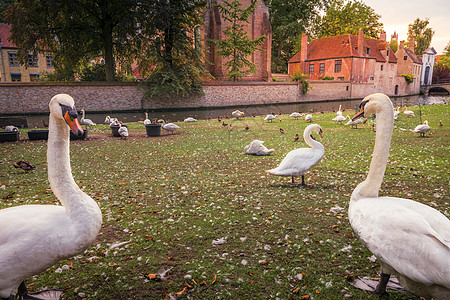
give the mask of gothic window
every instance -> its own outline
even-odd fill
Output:
[[[314,64],[309,64],[309,74],[313,74],[314,72]]]
[[[404,60],[407,60],[407,56],[404,56]]]
[[[380,70],[383,71],[383,67],[384,67],[382,64]]]

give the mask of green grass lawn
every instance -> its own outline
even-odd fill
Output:
[[[285,155],[294,148],[307,147],[303,141],[294,142],[294,134],[302,135],[307,122],[282,115],[282,122],[263,123],[263,117],[224,120],[234,126],[230,132],[216,120],[201,121],[193,123],[177,123],[182,128],[174,135],[163,133],[161,137],[146,138],[143,124],[128,124],[131,136],[126,140],[110,137],[110,130],[106,125],[89,129],[90,141],[71,141],[71,159],[73,176],[81,189],[98,202],[103,214],[103,227],[96,242],[81,255],[59,263],[45,272],[26,281],[31,291],[49,288],[65,289],[64,299],[168,299],[170,295],[182,299],[379,299],[348,284],[347,276],[378,278],[379,264],[368,259],[373,255],[355,238],[347,218],[347,210],[350,196],[356,185],[365,179],[369,166],[375,138],[369,122],[355,129],[332,122],[335,113],[313,114],[313,122],[323,126],[323,139],[316,137],[325,147],[325,158],[305,176],[309,187],[304,188],[290,183],[290,178],[272,176],[263,171],[276,167]],[[449,190],[450,105],[421,106],[422,120],[428,120],[432,129],[424,139],[409,131],[420,123],[419,117],[408,118],[402,113],[395,123],[389,160],[380,195],[409,198],[429,205],[450,216]],[[59,204],[50,189],[47,174],[45,141],[0,143],[0,209],[23,204]],[[254,139],[263,140],[268,148],[276,149],[270,157],[245,156],[242,149]],[[13,167],[13,161],[27,160],[37,165],[37,170],[26,173]],[[414,296],[399,292],[391,292],[391,299],[419,299]],[[169,269],[166,280],[155,280],[153,274]],[[411,107],[418,117],[420,107]],[[220,238],[224,243],[213,246]],[[122,242],[129,242],[115,247],[110,246]],[[354,115],[350,110],[343,114]]]

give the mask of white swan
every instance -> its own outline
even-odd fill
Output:
[[[272,120],[276,118],[276,115],[272,114],[268,114],[264,119],[265,121],[269,121],[272,122]]]
[[[425,136],[425,134],[432,128],[428,125],[428,121],[425,120],[424,123],[425,124],[417,125],[413,131],[413,132],[418,133],[423,137]]]
[[[324,155],[324,146],[320,143],[312,139],[311,135],[311,131],[316,131],[322,138],[322,130],[320,126],[316,124],[311,124],[305,128],[303,136],[304,136],[304,141],[313,148],[301,148],[290,151],[281,162],[279,166],[266,172],[273,175],[284,176],[291,176],[294,184],[294,177],[302,176],[302,185],[305,185],[304,174],[310,169],[320,162]]]
[[[180,128],[179,126],[173,123],[167,123],[167,125],[163,119],[160,119],[156,122],[161,123],[162,123],[162,129],[169,131],[173,134],[175,130]]]
[[[337,112],[337,116],[342,116],[341,106],[340,104],[339,109]]]
[[[396,120],[397,119],[399,114],[400,114],[399,108],[397,106],[394,111],[394,120]]]
[[[305,116],[305,120],[308,122],[312,122],[312,114],[308,114]]]
[[[298,119],[298,118],[303,116],[304,115],[298,112],[294,112],[292,113],[288,116],[295,118],[297,121]]]
[[[253,140],[250,144],[244,147],[244,152],[245,154],[261,156],[269,155],[275,150],[273,149],[269,149],[263,145],[264,141],[258,140]]]
[[[345,118],[341,113],[341,115],[337,115],[336,117],[331,120],[335,121],[336,121],[336,122],[341,124],[342,122],[346,120],[346,116]]]
[[[145,119],[143,123],[145,124],[143,125],[150,125],[151,123],[151,122],[148,117],[148,113],[146,111],[145,114]]]
[[[239,110],[236,110],[232,112],[232,116],[233,116],[237,119],[241,118],[239,117],[244,117],[245,113]]]
[[[71,172],[69,152],[69,126],[75,134],[81,135],[83,131],[77,120],[77,114],[72,97],[63,93],[53,97],[49,104],[50,110],[47,158],[48,176],[51,188],[63,206],[51,205],[23,205],[0,210],[0,298],[8,298],[26,278],[40,273],[59,261],[81,253],[94,241],[101,227],[102,219],[101,212],[95,201],[79,189],[72,176]]]
[[[19,130],[16,126],[10,125],[9,125],[5,127],[5,132],[18,132]]]
[[[80,122],[81,124],[89,126],[94,126],[97,124],[92,121],[93,120],[87,119],[85,117],[85,110],[83,109],[80,111],[82,112],[82,116]]]
[[[392,103],[386,95],[377,93],[363,99],[360,112],[353,119],[357,118],[362,115],[369,116],[376,113],[377,123],[377,129],[374,149],[369,171],[367,178],[354,189],[351,198],[348,212],[350,224],[360,240],[375,256],[380,261],[382,274],[380,282],[376,289],[376,293],[385,293],[390,274],[395,274],[404,288],[423,297],[439,299],[450,299],[450,220],[435,209],[428,206],[411,200],[391,197],[379,197],[378,192],[382,183],[388,158],[394,120]]]
[[[350,120],[345,124],[343,125],[351,125],[352,129],[355,128],[357,129],[357,126],[360,124],[362,124],[366,122],[366,120],[360,119],[353,120],[347,115],[346,119],[347,118]]]
[[[128,129],[125,125],[124,127],[119,121],[119,127],[118,132],[122,139],[126,139],[129,136]]]
[[[414,112],[410,110],[405,107],[405,109],[403,113],[409,117],[415,117],[415,116]]]
[[[197,122],[197,119],[196,119],[192,117],[186,117],[188,118],[184,119],[184,122]]]

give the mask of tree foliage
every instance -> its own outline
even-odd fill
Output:
[[[433,83],[446,82],[450,82],[450,41],[445,48],[444,47],[443,53],[439,59],[436,62],[433,69]]]
[[[73,0],[69,1],[63,0],[20,0],[7,8],[5,21],[11,24],[11,38],[18,47],[19,58],[23,64],[26,60],[29,52],[46,51],[53,52],[55,57],[55,70],[61,79],[69,80],[73,79],[73,74],[86,62],[89,57],[103,57],[105,62],[106,81],[114,81],[116,58],[127,58],[131,59],[135,57],[142,41],[138,26],[140,13],[137,0]]]
[[[226,27],[224,31],[225,39],[217,40],[209,40],[219,46],[218,55],[227,58],[225,65],[229,71],[227,75],[230,80],[235,81],[241,80],[245,76],[256,72],[256,65],[247,58],[251,55],[258,49],[257,47],[262,45],[266,36],[261,36],[255,39],[250,39],[244,28],[244,23],[249,23],[248,19],[255,9],[256,1],[253,0],[249,7],[245,9],[240,8],[242,5],[239,1],[235,0],[231,2],[223,1],[223,4],[216,4],[222,16],[230,25]]]
[[[145,54],[139,59],[140,71],[149,74],[144,83],[149,91],[145,94],[150,97],[167,97],[176,96],[185,97],[190,95],[203,93],[201,82],[202,78],[208,75],[202,61],[200,45],[194,42],[194,33],[198,32],[196,26],[202,22],[202,13],[206,3],[201,0],[160,0],[152,1],[144,0],[143,5],[148,17],[142,25],[143,33],[151,38],[148,42],[148,46],[142,49]]]
[[[391,40],[389,44],[390,47],[394,53],[397,52],[399,45],[398,46],[398,41],[396,40]]]
[[[10,5],[18,1],[16,0],[4,0],[0,1],[0,23],[4,23],[4,12],[8,7]]]
[[[295,54],[300,41],[302,33],[307,32],[313,33],[314,26],[320,18],[320,12],[324,10],[330,0],[269,0],[265,2],[269,8],[270,12],[269,18],[272,29],[272,55],[271,59],[272,63],[272,72],[281,73],[287,73],[287,64],[289,59]]]
[[[421,55],[430,46],[431,42],[434,32],[431,28],[428,28],[429,22],[428,17],[424,20],[417,18],[413,23],[408,25],[408,37],[413,36],[415,45],[414,46],[414,51],[416,55]],[[406,43],[409,48],[409,41]]]
[[[383,29],[383,25],[379,20],[381,16],[375,12],[372,8],[360,1],[356,0],[355,1],[333,0],[325,15],[321,20],[319,28],[319,37],[327,37],[347,34],[358,35],[359,30],[363,29],[365,37],[378,38]]]

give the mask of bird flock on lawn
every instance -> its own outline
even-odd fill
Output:
[[[340,106],[334,121],[340,124],[345,120],[349,120],[345,125],[357,126],[366,122],[368,116],[376,115],[376,121],[370,121],[372,130],[376,135],[371,164],[366,179],[354,188],[349,201],[348,220],[357,237],[372,253],[380,263],[381,277],[373,292],[384,295],[391,275],[395,275],[405,289],[427,299],[450,299],[450,220],[436,209],[412,200],[378,195],[386,168],[394,123],[401,110],[394,108],[388,96],[378,93],[366,97],[361,101],[360,110],[354,117],[344,116]],[[80,123],[73,98],[66,94],[58,94],[50,100],[49,134],[47,155],[48,177],[51,188],[62,205],[24,205],[0,209],[0,299],[14,299],[18,297],[29,298],[25,283],[28,277],[39,274],[59,261],[80,254],[94,242],[102,223],[102,214],[95,200],[79,189],[72,176],[70,164],[69,141],[69,130],[76,135],[84,134],[81,125],[96,126],[94,122],[86,118],[83,108]],[[301,186],[306,186],[305,174],[321,161],[325,153],[325,146],[316,139],[315,134],[322,138],[323,130],[320,125],[312,123],[312,114],[306,114],[305,120],[309,125],[304,129],[303,140],[310,147],[294,149],[287,153],[277,167],[267,170],[267,174],[290,177],[295,184],[295,177],[302,177]],[[276,151],[265,146],[263,141],[255,139],[243,148],[246,155],[267,156]],[[104,123],[119,127],[118,131],[123,140],[129,136],[127,126],[117,119],[107,116]],[[161,119],[155,123],[161,124],[161,128],[172,134],[181,127]],[[27,172],[37,167],[21,159],[12,165]],[[427,120],[412,131],[423,136],[431,130]],[[277,117],[281,123],[280,114],[267,114],[263,121],[271,122]],[[244,112],[237,110],[231,113],[238,120],[244,117]],[[294,111],[288,116],[297,120],[305,115]],[[220,119],[221,125],[232,132],[233,126]],[[405,116],[414,116],[414,112],[404,109]],[[152,124],[145,112],[144,125]],[[189,117],[183,122],[197,122],[195,118]],[[298,143],[300,136],[296,133],[293,141]],[[11,126],[7,126],[7,131],[19,130]],[[286,129],[279,128],[280,134],[286,134]],[[250,128],[246,123],[244,130],[249,132]]]

